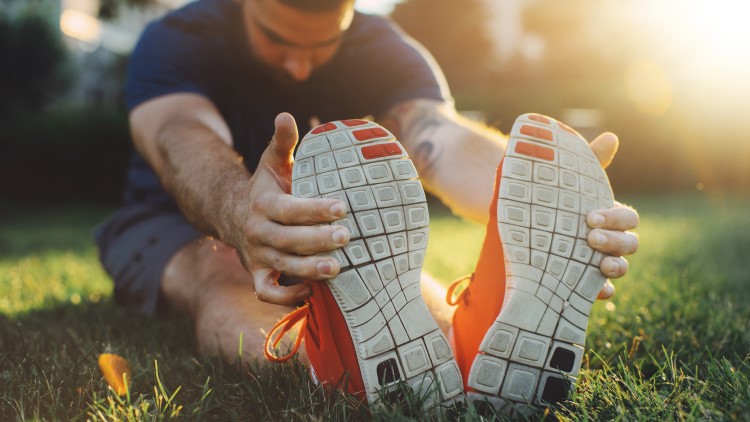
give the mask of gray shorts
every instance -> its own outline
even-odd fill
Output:
[[[203,235],[191,225],[176,208],[143,204],[136,204],[121,208],[95,229],[94,237],[99,249],[100,260],[104,268],[114,280],[114,298],[117,303],[128,308],[151,315],[166,309],[161,293],[160,285],[163,272],[168,262],[177,251],[190,242],[199,238]]]
[[[177,208],[144,204],[135,204],[121,208],[95,229],[94,237],[99,249],[100,260],[104,268],[114,281],[114,298],[119,305],[150,315],[167,310],[168,306],[162,295],[160,286],[164,269],[174,254],[187,244],[204,236],[187,221]],[[290,285],[300,283],[300,279],[281,275],[278,281],[279,285]]]

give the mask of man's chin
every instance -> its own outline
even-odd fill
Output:
[[[279,87],[286,89],[293,89],[301,85],[305,81],[298,81],[296,80],[286,73],[282,71],[275,71],[271,74],[273,79]]]
[[[276,84],[279,87],[285,89],[293,89],[301,85],[307,81],[309,77],[302,81],[294,79],[289,73],[282,68],[275,67],[262,60],[257,57],[253,57],[256,62],[260,65]]]

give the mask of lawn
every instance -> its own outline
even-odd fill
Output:
[[[252,365],[247,376],[235,366],[195,355],[190,323],[178,317],[150,319],[128,313],[112,304],[110,281],[100,268],[91,241],[91,229],[108,211],[90,205],[33,211],[18,206],[0,212],[0,420],[153,420],[173,417],[210,420],[300,419],[387,420],[422,415],[413,404],[361,406],[350,397],[325,392],[310,382],[302,365]],[[692,195],[627,198],[641,212],[641,249],[630,260],[630,275],[616,282],[619,291],[612,300],[595,304],[589,323],[586,354],[576,393],[571,400],[550,413],[561,419],[627,419],[670,420],[697,419],[750,420],[750,226],[750,199],[720,198]],[[431,237],[425,268],[444,283],[471,271],[481,244],[485,228],[460,221],[437,206],[432,207]],[[131,397],[119,398],[108,389],[97,367],[97,356],[106,351],[128,357],[134,370]],[[479,418],[471,408],[460,415],[469,421]]]

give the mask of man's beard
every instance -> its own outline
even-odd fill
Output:
[[[281,90],[290,92],[294,91],[300,87],[306,81],[298,81],[289,75],[285,70],[276,68],[272,68],[268,67],[269,74],[273,80],[276,84]]]
[[[255,64],[253,67],[255,72],[259,72],[264,75],[264,79],[270,83],[281,92],[291,94],[298,92],[310,78],[300,81],[295,80],[287,71],[282,68],[272,66],[266,63],[253,54],[252,60]],[[315,75],[317,69],[314,69],[310,76]]]

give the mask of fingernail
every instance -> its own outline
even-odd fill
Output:
[[[603,246],[606,242],[606,236],[600,233],[594,233],[591,237],[591,242],[593,246]]]
[[[603,287],[603,289],[605,296],[610,297],[613,295],[614,291],[614,286],[608,283],[605,283]]]
[[[341,202],[335,202],[330,208],[330,210],[331,214],[335,217],[342,217],[345,215],[346,209],[343,203]]]
[[[335,244],[339,245],[343,245],[349,242],[349,235],[348,230],[344,229],[346,228],[340,228],[342,229],[337,229],[333,232],[332,237],[333,240]]]
[[[333,275],[333,266],[331,262],[327,261],[322,261],[317,264],[317,268],[318,272],[322,275]]]
[[[588,219],[590,223],[591,227],[599,227],[603,224],[604,224],[605,220],[604,216],[596,212],[592,212],[591,214],[590,212]]]
[[[617,275],[617,273],[619,269],[619,263],[616,261],[614,261],[609,260],[604,263],[604,271],[609,277]]]

